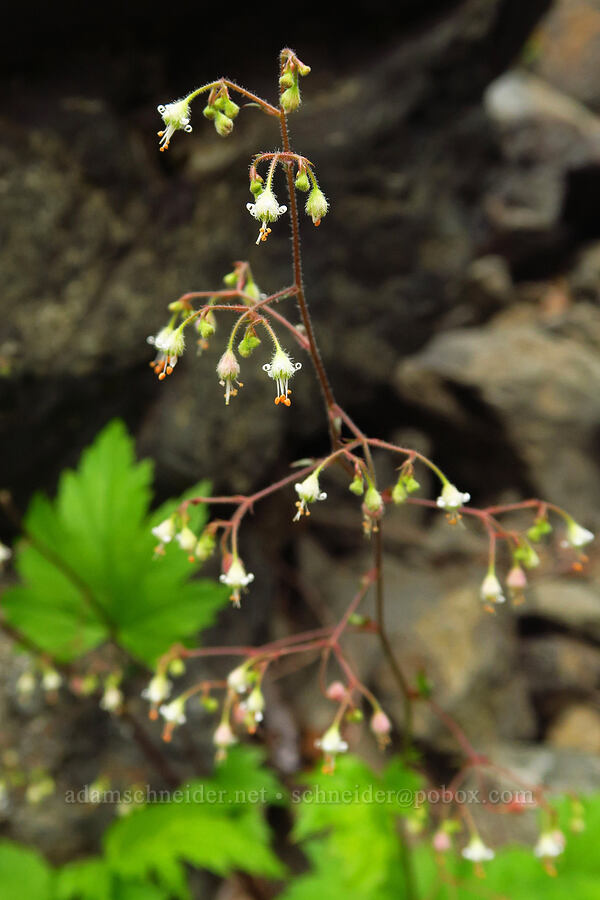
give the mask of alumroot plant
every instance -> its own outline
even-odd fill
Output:
[[[426,683],[411,685],[392,649],[385,625],[384,573],[382,567],[383,523],[392,506],[414,504],[441,511],[452,526],[464,518],[482,527],[488,539],[489,564],[480,589],[480,601],[490,613],[505,601],[505,589],[513,602],[522,602],[527,584],[525,570],[535,568],[540,560],[533,546],[552,531],[551,516],[564,524],[564,546],[577,570],[587,561],[582,550],[594,537],[559,506],[537,499],[479,509],[468,506],[471,494],[456,487],[434,462],[414,449],[398,446],[365,433],[337,402],[317,346],[303,281],[300,251],[300,194],[307,194],[303,210],[316,227],[329,212],[330,205],[317,180],[314,162],[292,149],[287,117],[301,105],[299,82],[311,71],[290,48],[280,53],[279,103],[275,106],[226,78],[207,83],[179,100],[157,107],[164,123],[159,149],[166,150],[177,131],[191,132],[191,104],[201,96],[207,100],[203,113],[222,138],[230,136],[240,108],[231,95],[248,107],[258,108],[280,127],[280,149],[257,153],[249,162],[250,214],[259,223],[257,244],[264,244],[281,218],[288,217],[291,228],[292,283],[265,295],[256,284],[248,262],[235,262],[220,289],[187,293],[169,304],[169,321],[150,342],[159,353],[151,364],[161,380],[172,373],[186,346],[185,336],[192,335],[199,351],[207,351],[222,321],[233,315],[234,320],[215,367],[228,406],[243,384],[242,362],[259,353],[264,338],[271,352],[266,362],[257,363],[275,384],[275,405],[291,408],[293,379],[301,367],[283,345],[295,345],[297,354],[309,357],[320,388],[330,440],[329,452],[289,475],[249,496],[196,497],[181,504],[177,511],[154,529],[159,550],[174,539],[191,559],[208,557],[218,545],[222,560],[221,581],[230,588],[233,605],[238,607],[253,578],[239,552],[239,536],[247,513],[264,498],[280,491],[288,493],[295,523],[328,498],[323,488],[333,467],[347,471],[350,491],[357,497],[365,535],[373,544],[373,565],[363,578],[339,623],[294,635],[257,647],[216,647],[192,649],[177,645],[163,657],[144,695],[165,720],[164,737],[169,740],[174,728],[185,721],[185,706],[190,697],[198,693],[207,709],[220,710],[214,740],[219,760],[244,731],[254,734],[261,726],[265,712],[264,681],[280,659],[292,655],[310,664],[320,657],[322,692],[335,706],[330,725],[316,742],[324,756],[324,770],[332,771],[338,754],[348,751],[345,723],[361,719],[366,704],[371,731],[383,749],[390,741],[393,724],[377,699],[359,679],[342,640],[348,632],[361,632],[379,641],[403,698],[405,718],[399,725],[407,753],[410,749],[413,704],[426,702],[452,732],[466,755],[465,765],[454,779],[452,790],[456,793],[467,772],[495,767],[475,751],[456,723],[436,704]],[[174,661],[211,656],[239,658],[225,682],[202,681],[165,704],[174,686],[168,678]],[[535,801],[548,817],[534,853],[547,860],[561,852],[564,840],[557,832],[541,788],[535,788]],[[466,806],[457,804],[471,837],[461,853],[478,866],[495,854],[481,840]],[[222,506],[232,511],[214,520],[197,536],[189,526],[189,509],[196,504]],[[372,450],[389,452],[398,462],[398,476],[394,484],[382,484],[373,462]],[[427,467],[440,482],[437,499],[415,497],[421,488],[415,474],[417,467]],[[449,848],[452,827],[442,824],[432,837],[436,853]],[[359,615],[360,605],[371,591],[375,594],[376,622]],[[285,301],[298,305],[302,325],[297,325],[280,308]],[[497,550],[500,545],[508,562],[504,587],[497,566]],[[521,514],[521,527],[503,524],[505,514]],[[329,665],[336,668],[335,680],[327,686]],[[285,205],[277,199],[282,190],[288,191]],[[285,186],[276,184],[281,175]]]

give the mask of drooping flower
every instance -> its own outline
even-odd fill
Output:
[[[150,681],[147,686],[142,692],[142,697],[150,702],[153,706],[157,706],[169,697],[172,689],[172,683],[164,673],[157,673]]]
[[[542,832],[534,848],[534,855],[539,858],[545,859],[556,857],[562,854],[564,850],[566,842],[564,834],[560,830],[556,829],[555,830]]]
[[[160,146],[161,151],[168,149],[172,137],[176,130],[183,130],[188,133],[192,131],[192,127],[190,123],[189,102],[187,97],[165,105],[159,105],[157,109],[163,120],[165,128],[157,133],[161,137]]]
[[[285,351],[278,347],[275,351],[271,362],[263,365],[263,370],[276,382],[276,390],[275,405],[282,403],[288,407],[292,404],[288,396],[291,392],[288,387],[290,378],[302,367],[301,363],[293,361]]]
[[[213,736],[213,743],[217,749],[216,757],[217,761],[223,761],[226,757],[228,748],[239,742],[233,731],[228,721],[223,720],[216,729]]]
[[[293,521],[298,521],[304,515],[310,515],[308,504],[318,501],[324,501],[327,497],[327,493],[321,491],[318,478],[318,472],[314,471],[305,479],[300,483],[295,484],[295,489],[300,499],[296,503],[297,511]]]
[[[246,724],[250,733],[254,733],[258,724],[263,720],[263,714],[265,706],[265,701],[264,696],[261,690],[260,685],[256,685],[251,692],[246,701],[242,704],[246,714]]]
[[[113,684],[106,684],[105,686],[103,695],[100,701],[100,707],[106,711],[111,712],[118,712],[121,708],[124,700],[123,693],[117,685]]]
[[[504,596],[501,584],[493,571],[489,571],[481,584],[480,593],[482,601],[489,603],[504,603],[506,598]]]
[[[486,846],[478,835],[473,835],[466,847],[462,849],[461,853],[463,857],[475,863],[479,863],[493,859],[495,855],[494,851],[490,848]]]
[[[439,508],[445,509],[451,513],[456,512],[459,508],[470,500],[470,494],[465,492],[460,492],[454,485],[449,482],[445,482],[442,488],[441,494],[437,498],[436,503]]]
[[[348,750],[348,743],[342,739],[338,724],[334,722],[321,738],[315,741],[315,746],[321,749],[325,756],[325,763],[323,767],[324,773],[330,773],[334,770],[335,764],[335,756]]]
[[[8,560],[12,556],[12,551],[7,546],[0,542],[0,565]]]
[[[232,588],[232,592],[230,599],[235,607],[239,607],[241,590],[247,587],[254,579],[254,573],[247,573],[243,563],[238,556],[234,556],[231,560],[225,572],[221,574],[219,579],[221,583],[225,584]]]
[[[194,561],[194,555],[198,542],[197,536],[195,534],[189,527],[185,526],[175,535],[175,539],[179,545],[181,549],[189,554],[190,561]]]
[[[164,520],[159,525],[152,528],[152,534],[159,540],[160,544],[165,544],[170,542],[175,535],[176,531],[175,518],[172,516]]]
[[[380,748],[384,748],[390,741],[390,735],[392,727],[390,719],[380,707],[374,712],[370,722],[370,728],[376,738]]]
[[[225,387],[225,399],[226,405],[229,405],[230,397],[237,395],[237,388],[234,386],[242,387],[243,383],[239,382],[238,378],[240,371],[240,367],[234,352],[228,348],[221,357],[217,366],[217,373],[220,385]]]
[[[567,531],[565,545],[578,549],[584,547],[594,539],[594,533],[579,525],[576,521],[571,518],[567,519]]]
[[[256,244],[266,240],[271,230],[268,226],[268,223],[274,222],[283,214],[287,211],[287,207],[279,204],[277,199],[268,182],[267,185],[256,198],[254,203],[247,203],[247,209],[253,217],[261,222],[259,233]]]
[[[242,694],[246,692],[252,685],[254,680],[253,674],[247,665],[242,664],[231,671],[227,678],[227,684],[229,688],[237,693]]]
[[[314,225],[319,226],[322,219],[328,212],[329,204],[324,194],[316,184],[315,184],[311,190],[306,202],[305,209],[306,213],[311,217]]]
[[[42,676],[42,687],[45,691],[52,692],[58,690],[63,680],[59,672],[55,669],[49,667],[44,669]]]

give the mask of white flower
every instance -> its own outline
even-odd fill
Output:
[[[321,220],[328,212],[329,204],[323,192],[315,185],[312,189],[307,199],[305,207],[306,212],[312,219],[314,225],[317,226],[320,224]]]
[[[164,673],[157,673],[150,681],[147,686],[142,692],[142,697],[148,700],[154,705],[158,705],[168,698],[171,692],[172,682],[168,679]]]
[[[563,833],[559,830],[555,830],[550,832],[543,832],[540,836],[535,846],[534,851],[535,856],[541,858],[547,858],[556,857],[562,854],[566,842]]]
[[[256,685],[245,702],[244,706],[253,719],[255,723],[261,722],[263,718],[263,713],[265,705],[264,695],[263,695],[259,685]]]
[[[12,556],[12,551],[7,546],[0,542],[0,564],[1,564],[8,560]]]
[[[505,598],[503,594],[502,587],[497,577],[493,572],[489,572],[484,579],[481,586],[480,593],[481,598],[484,602],[493,603],[501,603],[505,602]]]
[[[240,665],[230,672],[227,678],[227,683],[229,688],[237,693],[243,694],[248,690],[252,683],[252,682],[249,676],[249,671],[247,665]]]
[[[275,404],[283,403],[287,407],[291,406],[291,401],[288,396],[291,392],[288,387],[290,378],[303,366],[300,362],[294,363],[287,353],[280,348],[275,351],[271,363],[264,364],[262,368],[276,383],[276,391]]]
[[[464,858],[476,863],[490,860],[494,858],[494,851],[483,843],[479,836],[473,836],[467,846],[462,849],[461,853]]]
[[[18,695],[22,698],[26,698],[34,692],[36,685],[36,680],[32,670],[27,670],[20,675],[16,683],[16,690]]]
[[[308,504],[327,499],[327,494],[321,491],[318,478],[318,474],[314,470],[305,480],[300,483],[295,484],[295,489],[300,499],[296,502],[297,512],[294,517],[294,521],[298,521],[304,514],[309,515]]]
[[[254,579],[254,573],[247,573],[243,563],[236,555],[232,560],[227,571],[220,575],[220,582],[227,585],[232,588],[231,600],[237,608],[240,604],[240,591],[251,583]]]
[[[157,109],[163,120],[166,128],[158,132],[158,136],[161,137],[160,146],[162,152],[168,148],[172,135],[178,130],[183,130],[189,133],[193,130],[190,124],[189,107],[189,102],[186,97],[177,101],[164,105],[159,105]]]
[[[216,369],[220,385],[226,387],[225,398],[226,405],[229,405],[230,396],[237,396],[237,390],[233,385],[244,386],[238,379],[240,371],[240,367],[234,352],[228,348],[223,354],[220,359]]]
[[[42,677],[42,686],[45,691],[57,691],[62,682],[62,675],[54,669],[49,668],[44,670]]]
[[[247,203],[247,209],[253,217],[260,221],[261,225],[256,243],[258,244],[266,239],[271,230],[266,223],[277,221],[280,215],[284,214],[287,210],[287,206],[280,206],[275,195],[268,185],[258,196],[254,203]]]
[[[189,527],[184,527],[181,531],[176,534],[175,538],[181,549],[189,553],[193,553],[195,551],[198,541],[197,537]]]
[[[443,486],[440,496],[437,498],[436,503],[438,507],[445,509],[451,512],[455,511],[470,500],[470,494],[460,492],[453,484],[446,482]]]
[[[162,329],[156,336],[148,336],[147,343],[156,348],[158,352],[155,358],[150,364],[159,378],[159,380],[164,380],[165,376],[171,374],[177,363],[179,357],[183,354],[185,347],[185,340],[182,326],[176,329],[169,325]]]
[[[105,687],[104,694],[100,701],[100,707],[105,710],[111,712],[118,711],[122,705],[124,697],[121,691],[117,686],[111,685]]]
[[[594,539],[594,534],[589,530],[584,528],[577,523],[572,519],[567,520],[567,537],[564,545],[578,549],[583,547],[589,543]]]
[[[182,724],[186,722],[185,709],[185,696],[179,696],[168,704],[163,704],[159,709],[160,713],[167,723],[174,725]]]
[[[176,530],[174,517],[171,516],[152,529],[152,534],[159,540],[161,544],[169,543],[175,535]]]
[[[213,740],[214,745],[220,750],[224,750],[228,747],[238,742],[228,722],[222,721],[214,733]]]
[[[338,725],[334,724],[327,730],[321,738],[315,741],[315,746],[319,748],[325,753],[329,755],[333,755],[347,751],[349,745],[341,737]]]

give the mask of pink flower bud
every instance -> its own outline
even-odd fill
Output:
[[[372,716],[370,724],[371,729],[377,737],[388,737],[392,728],[390,720],[383,710],[379,709]]]
[[[449,834],[441,829],[439,829],[434,835],[432,841],[433,848],[440,853],[446,852],[451,849],[451,840]]]
[[[524,570],[518,565],[514,565],[510,570],[507,576],[506,583],[508,587],[514,590],[521,590],[525,588],[527,584],[527,579]]]
[[[341,681],[334,681],[326,688],[326,697],[332,701],[341,702],[346,698],[347,690]]]

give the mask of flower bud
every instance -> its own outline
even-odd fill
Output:
[[[306,170],[299,170],[295,180],[295,188],[303,192],[307,192],[310,188],[310,184],[308,176]]]
[[[207,315],[200,318],[198,325],[198,331],[200,335],[203,339],[207,339],[212,336],[215,332],[216,328],[214,323],[208,315]],[[214,314],[212,314],[213,320],[214,318]]]
[[[392,499],[394,503],[398,505],[404,503],[406,500],[408,495],[404,484],[402,478],[400,478],[393,487],[392,492]]]
[[[347,696],[347,689],[341,681],[334,681],[326,688],[326,697],[329,699],[339,703],[343,702]]]
[[[223,113],[217,111],[214,121],[215,130],[216,130],[220,137],[228,137],[233,129],[233,120]]]
[[[513,553],[513,557],[515,561],[522,562],[527,569],[531,569],[539,566],[540,562],[539,556],[531,545],[527,540],[523,539]]]
[[[286,89],[280,96],[280,104],[285,113],[288,114],[298,109],[301,102],[300,93],[297,82]]]
[[[516,563],[510,570],[506,578],[506,584],[511,590],[522,591],[527,585],[527,578],[525,573],[521,567]]]
[[[385,744],[389,742],[389,737],[392,728],[390,719],[382,709],[377,709],[371,718],[370,725],[371,730],[378,740],[378,742]]]
[[[364,506],[371,516],[379,516],[383,511],[383,500],[380,493],[373,484],[369,484],[364,499]]]
[[[362,496],[364,492],[364,481],[361,471],[356,471],[353,479],[349,486],[349,490],[354,494],[358,496]]]
[[[435,851],[439,853],[443,853],[449,851],[452,845],[450,835],[442,829],[438,829],[435,833],[432,839],[432,845]]]
[[[279,80],[280,87],[286,89],[292,87],[294,83],[294,75],[288,71],[283,73]]]
[[[257,347],[260,346],[261,342],[251,326],[246,331],[245,335],[238,345],[238,351],[243,358],[248,358]]]
[[[198,541],[195,550],[196,557],[199,561],[204,562],[212,556],[216,545],[216,539],[213,531],[205,528]]]
[[[310,193],[306,202],[305,209],[306,213],[311,217],[314,225],[317,226],[320,224],[321,220],[328,212],[329,204],[324,194],[317,185],[314,185]]]
[[[545,516],[540,516],[535,519],[533,526],[528,529],[527,536],[532,542],[540,542],[544,536],[549,534],[553,531],[552,526]]]
[[[217,114],[217,110],[214,105],[208,104],[203,110],[203,116],[209,120],[214,120]]]
[[[264,187],[264,183],[262,178],[258,177],[258,178],[252,180],[250,184],[250,191],[255,197],[263,191]]]
[[[502,588],[500,583],[494,572],[488,572],[481,585],[480,594],[482,601],[489,603],[501,603],[505,602],[505,598],[503,594]]]

